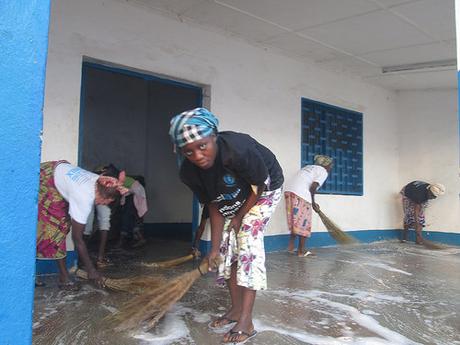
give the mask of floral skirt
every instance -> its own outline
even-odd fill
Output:
[[[292,234],[310,238],[311,234],[312,223],[311,225],[312,217],[312,208],[311,204],[306,201],[295,194],[291,192],[284,192],[285,197],[286,211],[288,227]]]
[[[66,257],[66,236],[70,230],[70,217],[68,213],[69,205],[60,194],[56,188],[54,182],[54,171],[56,166],[61,163],[68,163],[65,161],[43,162],[40,167],[40,179],[38,203],[37,247],[37,259],[61,259]]]
[[[275,209],[281,198],[282,191],[280,187],[279,189],[262,193],[256,203],[243,218],[241,227],[237,235],[235,233],[233,229],[229,229],[229,224],[232,219],[226,219],[224,227],[220,251],[221,263],[218,268],[218,276],[217,281],[222,284],[230,278],[232,264],[237,262],[237,285],[254,290],[263,290],[267,288],[267,283],[265,263],[264,232],[269,221]]]
[[[415,214],[415,209],[416,203],[415,203],[408,198],[406,196],[402,195],[402,199],[404,216],[404,225],[406,225],[410,228],[415,228],[416,223]],[[424,211],[427,205],[427,203],[425,203],[421,205],[421,206],[418,219],[418,223],[423,227],[425,226],[425,213]]]

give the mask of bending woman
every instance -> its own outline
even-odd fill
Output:
[[[42,163],[40,169],[40,178],[38,208],[37,243],[37,259],[56,260],[59,271],[59,288],[67,290],[75,290],[79,288],[70,280],[66,265],[66,236],[72,227],[72,237],[79,255],[88,273],[88,277],[99,286],[103,286],[102,276],[95,269],[89,257],[86,245],[83,239],[83,234],[88,217],[94,204],[107,205],[116,199],[119,195],[128,192],[122,185],[124,178],[124,173],[120,174],[119,179],[106,176],[100,176],[72,165],[66,161],[52,161]]]
[[[285,191],[286,211],[288,227],[291,233],[288,248],[289,252],[294,253],[295,240],[298,235],[299,241],[297,253],[298,257],[306,257],[314,253],[304,249],[307,238],[311,237],[312,219],[312,207],[317,213],[320,209],[319,205],[315,202],[315,195],[318,189],[324,184],[333,165],[333,160],[330,156],[316,155],[314,158],[314,165],[306,165],[299,171],[287,186]]]
[[[177,152],[183,160],[180,169],[180,178],[197,196],[200,202],[208,205],[211,228],[211,251],[208,257],[210,264],[220,255],[222,261],[218,268],[218,282],[226,282],[229,289],[232,306],[223,316],[211,323],[211,327],[218,328],[233,324],[233,328],[224,335],[224,343],[236,343],[245,341],[256,334],[252,320],[252,312],[257,290],[264,290],[267,286],[264,243],[264,231],[281,197],[283,178],[282,170],[274,154],[247,134],[232,132],[217,132],[218,121],[213,114],[201,107],[176,116],[171,120],[170,134]]]
[[[403,218],[404,226],[402,234],[401,242],[406,242],[409,228],[415,229],[416,235],[416,244],[423,244],[422,230],[425,225],[425,210],[427,207],[429,201],[435,199],[439,196],[445,194],[445,189],[444,185],[437,183],[431,184],[421,181],[413,181],[402,188],[400,193],[402,196],[404,219]]]

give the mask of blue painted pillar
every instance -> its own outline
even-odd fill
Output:
[[[0,207],[0,343],[15,345],[30,344],[32,340],[32,319],[34,284],[36,227],[37,219],[37,195],[38,191],[43,99],[49,23],[50,0],[0,0],[0,184],[1,188]]]

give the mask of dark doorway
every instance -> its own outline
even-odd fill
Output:
[[[168,134],[170,118],[182,111],[202,106],[202,88],[187,84],[127,70],[85,61],[82,68],[82,81],[79,150],[79,165],[86,169],[93,170],[99,166],[112,163],[132,176],[144,176],[149,209],[144,218],[146,235],[187,240],[192,239],[192,230],[196,220],[196,212],[192,194],[179,180],[177,163]]]

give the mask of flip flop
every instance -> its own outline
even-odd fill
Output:
[[[222,343],[227,344],[243,344],[247,342],[249,340],[257,335],[257,331],[255,330],[254,330],[250,333],[242,331],[236,331],[230,330],[228,334],[229,334],[229,339],[230,339],[234,336],[236,336],[241,339],[240,337],[242,336],[244,337],[242,340],[238,341],[225,341]]]
[[[311,256],[309,257],[314,257],[317,255],[312,252],[308,251],[307,251],[302,255],[299,257],[306,257]]]
[[[238,322],[237,320],[233,320],[228,318],[224,316],[221,316],[214,320],[209,323],[208,326],[211,329],[215,329],[213,330],[225,328]],[[211,326],[215,323],[216,323],[220,324],[216,326],[217,325]]]

